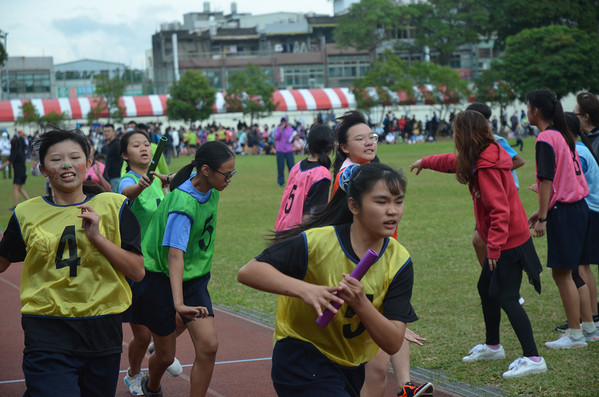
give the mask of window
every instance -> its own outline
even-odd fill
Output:
[[[479,48],[478,53],[478,57],[481,58],[492,58],[492,48]]]

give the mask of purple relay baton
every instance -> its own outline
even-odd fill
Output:
[[[360,281],[368,270],[377,259],[379,255],[374,251],[370,248],[351,273],[350,276]],[[331,310],[325,309],[322,316],[316,320],[317,324],[324,328],[327,326],[335,314]],[[341,304],[332,301],[332,305],[337,309],[341,308]]]

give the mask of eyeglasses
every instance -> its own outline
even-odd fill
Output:
[[[582,113],[577,113],[573,112],[574,115],[577,116],[582,116],[586,114]]]
[[[237,170],[235,169],[230,173],[224,173],[216,169],[212,169],[215,171],[219,173],[225,177],[225,181],[228,180],[230,180],[237,172]]]
[[[373,143],[377,143],[379,138],[379,135],[375,133],[373,133],[367,137],[363,135],[358,135],[354,140],[359,143],[362,144],[366,144],[367,141],[369,141]]]

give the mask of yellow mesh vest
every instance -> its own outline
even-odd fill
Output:
[[[343,366],[354,367],[370,361],[376,355],[378,348],[355,313],[344,304],[325,329],[316,324],[317,312],[300,299],[286,296],[279,296],[278,303],[275,339],[280,340],[290,337],[312,344],[333,362]],[[303,280],[313,284],[331,286],[337,286],[342,277],[342,273],[350,274],[357,264],[345,254],[334,228],[330,226],[306,231],[308,262],[306,275]],[[379,258],[368,271],[361,281],[366,294],[376,308],[382,313],[384,300],[389,286],[399,270],[410,262],[410,256],[406,249],[394,239],[388,239]]]
[[[36,197],[17,206],[15,213],[28,251],[24,262],[21,279],[21,288],[22,314],[64,317],[89,317],[121,313],[130,306],[132,295],[124,275],[113,267],[109,261],[89,239],[82,228],[82,220],[76,216],[82,212],[76,205],[68,206],[60,206],[49,203],[42,197]],[[119,215],[127,197],[112,193],[102,193],[86,201],[100,216],[100,233],[116,245],[121,247],[121,237],[119,227]]]

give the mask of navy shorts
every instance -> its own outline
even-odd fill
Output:
[[[15,176],[13,180],[13,184],[18,185],[24,185],[26,181],[27,177],[27,175],[20,177]]]
[[[145,325],[155,334],[161,336],[167,336],[176,331],[176,312],[173,301],[170,279],[165,274],[146,271],[144,279],[138,283],[134,283],[132,287],[133,295],[133,301],[131,313],[131,323]],[[207,308],[210,315],[214,316],[211,300],[207,287],[210,276],[210,272],[204,276],[183,282],[183,294],[185,306],[203,306]],[[184,324],[192,320],[183,318]]]
[[[27,390],[22,397],[46,396],[51,397],[55,396],[68,397],[103,397],[115,395],[119,376],[119,369],[121,357],[120,353],[103,356],[93,357],[72,356],[59,353],[40,352],[24,353],[22,369],[25,375]]]
[[[595,241],[597,243],[593,244],[592,243],[590,264],[599,264],[599,212],[590,211],[591,213],[591,237],[592,237],[591,241]]]
[[[548,211],[547,218],[547,243],[548,247],[547,264],[548,268],[553,268],[571,270],[578,269],[579,265],[589,264],[591,257],[591,213],[585,200],[583,199],[573,203],[564,203],[558,202]]]
[[[279,397],[359,397],[364,381],[365,373],[364,364],[357,367],[344,367],[333,362],[311,344],[292,338],[288,338],[275,342],[272,358],[272,368],[271,375],[274,387]]]

